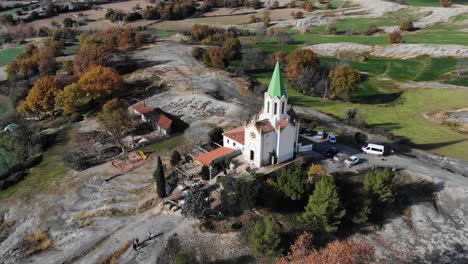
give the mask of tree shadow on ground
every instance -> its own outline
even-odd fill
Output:
[[[364,189],[364,185],[363,181],[365,172],[360,175],[354,175],[342,174],[335,177],[337,185],[339,189],[341,200],[347,212],[341,230],[336,234],[340,237],[348,237],[358,233],[365,234],[372,233],[377,229],[373,228],[369,229],[369,226],[375,226],[378,230],[385,224],[390,223],[395,219],[403,216],[407,218],[412,216],[409,210],[410,207],[418,204],[427,203],[434,206],[435,210],[439,211],[436,202],[436,194],[443,190],[445,187],[443,183],[436,183],[419,179],[403,173],[396,175],[394,181],[395,185],[394,192],[395,201],[389,203],[372,206],[372,212],[367,222],[361,225],[353,223],[352,219],[354,215],[360,212],[362,203],[368,197]]]
[[[119,64],[114,66],[119,73],[123,75],[129,74],[135,72],[136,70],[153,67],[156,66],[166,64],[171,62],[174,60],[158,60],[158,61],[142,59],[129,59],[123,63],[119,63]]]
[[[413,156],[415,156],[410,154],[414,152],[412,148],[418,149],[426,151],[431,151],[445,147],[460,143],[466,141],[466,139],[461,139],[449,141],[440,142],[428,143],[419,144],[411,142],[410,138],[400,136],[398,137],[397,138],[397,143],[391,144],[389,145],[393,148],[400,154],[404,155]],[[423,131],[420,132],[423,133]]]
[[[378,123],[369,125],[368,124],[369,128],[374,129],[378,128],[388,130],[402,129],[401,124],[392,122],[387,122],[385,123]]]
[[[354,97],[352,101],[353,103],[366,104],[371,105],[382,104],[386,104],[391,103],[397,100],[402,94],[402,92],[399,92],[395,93],[385,94],[371,95]]]

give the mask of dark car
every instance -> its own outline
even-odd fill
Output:
[[[323,151],[322,154],[329,158],[332,158],[339,152],[337,148],[333,147],[332,147],[330,148],[329,148]]]

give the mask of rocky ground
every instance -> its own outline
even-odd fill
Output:
[[[379,57],[396,58],[405,59],[414,58],[423,55],[428,55],[434,57],[449,57],[468,58],[468,47],[460,45],[447,45],[425,44],[408,44],[386,45],[376,45],[376,46],[353,43],[328,43],[324,44],[318,44],[305,47],[314,51],[323,56],[336,56],[337,52],[348,51],[359,53],[367,53],[372,56]]]
[[[449,21],[450,18],[468,12],[468,7],[465,5],[454,5],[450,8],[434,7],[417,7],[404,5],[389,1],[377,0],[353,0],[352,2],[354,6],[346,8],[341,8],[334,11],[332,16],[325,11],[318,10],[310,13],[301,19],[278,21],[274,27],[284,28],[285,27],[292,27],[303,32],[312,26],[317,26],[324,25],[334,20],[340,20],[349,17],[359,18],[380,17],[384,16],[388,13],[396,12],[403,9],[411,11],[415,14],[421,14],[423,17],[415,21],[414,26],[422,28]],[[391,31],[396,29],[394,26]],[[267,4],[269,0],[266,1]]]
[[[158,236],[150,240],[138,251],[126,250],[120,258],[123,263],[160,263],[169,259],[163,259],[168,241],[176,237],[184,248],[195,249],[205,244],[204,250],[219,252],[215,255],[204,252],[204,258],[211,261],[241,257],[250,254],[246,245],[240,242],[238,234],[225,234],[225,243],[213,243],[219,235],[194,232],[193,221],[184,219],[180,214],[162,214],[159,206],[153,207],[160,202],[155,199],[153,180],[151,174],[154,170],[155,163],[150,159],[144,166],[122,175],[108,163],[91,168],[81,172],[72,172],[61,180],[47,194],[37,194],[32,202],[18,199],[1,203],[0,208],[5,220],[14,222],[13,226],[1,230],[0,245],[1,263],[16,263],[25,261],[33,263],[95,263],[112,254],[128,241],[138,237],[142,242],[149,232]],[[125,77],[130,81],[146,80],[156,75],[161,76],[166,84],[164,89],[146,100],[152,107],[160,107],[191,124],[186,133],[186,139],[191,140],[197,137],[205,137],[210,124],[240,124],[239,116],[244,115],[250,101],[254,100],[244,89],[245,82],[229,77],[226,72],[209,70],[190,56],[190,48],[168,39],[138,51],[133,56],[145,67]],[[38,230],[44,230],[53,241],[53,249],[41,254],[26,257],[22,244],[22,239]],[[76,124],[76,129],[82,133],[100,128],[94,120],[86,119]],[[235,243],[239,247],[232,247]]]
[[[240,125],[248,115],[252,105],[259,102],[249,94],[245,80],[233,78],[223,71],[208,69],[190,55],[191,47],[170,40],[159,43],[136,52],[134,56],[137,60],[152,66],[135,72],[128,76],[128,80],[134,81],[147,78],[153,74],[164,76],[163,81],[167,88],[145,100],[148,105],[154,107],[159,107],[166,111],[179,117],[190,125],[187,133],[191,136],[198,136],[206,133],[209,128],[206,124],[217,125]]]
[[[347,155],[359,155],[361,162],[352,168],[346,168],[339,162],[328,160],[323,163],[329,172],[362,170],[373,167],[388,167],[401,170],[407,174],[404,184],[405,193],[409,198],[409,207],[404,212],[388,214],[381,230],[359,233],[354,236],[369,242],[376,246],[377,255],[385,259],[385,263],[465,263],[468,258],[468,207],[465,203],[468,199],[468,162],[452,160],[438,160],[431,156],[416,152],[409,153],[402,155],[392,155],[382,158],[371,155],[359,154],[361,150],[339,143],[335,145],[343,153]],[[335,124],[335,128],[350,132],[357,130],[337,123],[332,118],[318,114],[316,117],[331,124]],[[315,142],[314,149],[318,151],[328,148],[330,144],[323,140],[311,138]],[[384,142],[382,138],[374,136],[369,139],[373,142]],[[299,107],[298,112],[312,114],[314,113]]]

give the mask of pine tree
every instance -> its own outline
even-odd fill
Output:
[[[366,192],[370,195],[374,203],[382,204],[391,203],[394,199],[394,190],[393,182],[394,174],[388,169],[375,169],[367,172],[364,178],[364,188]]]
[[[153,177],[155,181],[156,189],[156,191],[159,197],[161,198],[166,197],[166,190],[165,186],[166,186],[165,180],[164,171],[161,159],[158,155],[157,161],[157,165],[154,174],[153,172]]]
[[[346,211],[342,207],[335,183],[334,178],[326,176],[324,177],[320,177],[316,183],[315,189],[313,193],[309,198],[309,201],[305,208],[305,212],[299,218],[300,221],[309,226],[316,231],[335,232],[340,224],[342,219],[345,215]]]
[[[297,168],[293,170],[288,169],[282,172],[278,179],[278,186],[290,199],[295,200],[301,200],[306,191],[307,175],[301,168]]]
[[[274,256],[278,254],[279,246],[281,242],[280,231],[280,227],[278,223],[272,215],[266,215],[262,220],[257,222],[254,227],[249,237],[250,243],[252,250],[256,256]]]
[[[180,163],[182,159],[181,158],[181,154],[176,150],[175,149],[172,153],[171,158],[171,165],[174,166],[178,165]]]

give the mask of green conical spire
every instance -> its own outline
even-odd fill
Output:
[[[279,61],[277,61],[275,67],[269,86],[267,92],[270,97],[278,97],[287,96],[285,88],[282,80],[280,67],[279,65]]]

